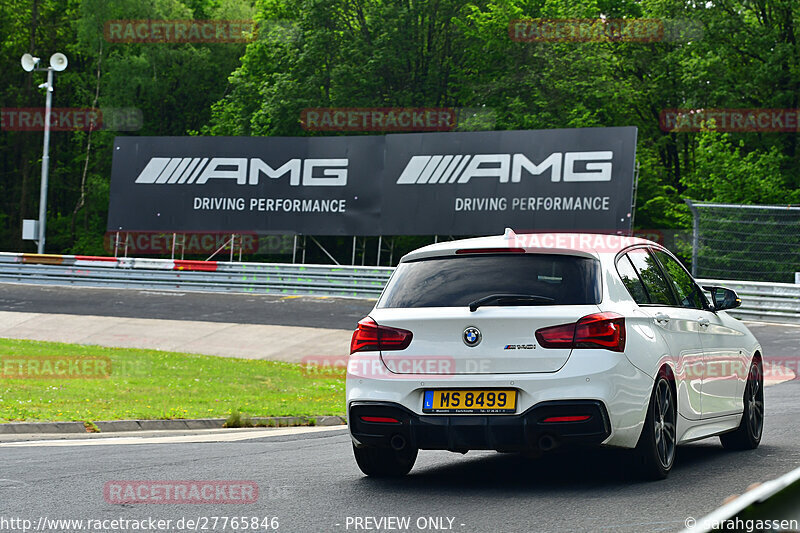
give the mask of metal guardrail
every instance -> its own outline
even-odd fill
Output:
[[[800,324],[800,284],[794,284],[759,282],[724,280],[697,279],[701,285],[719,285],[735,290],[742,300],[742,306],[736,309],[728,311],[731,315],[741,319],[793,323]]]
[[[377,298],[393,270],[389,267],[361,267],[267,263],[236,263],[130,258],[106,258],[87,256],[67,256],[0,253],[0,281],[23,283],[82,286],[240,293],[331,296],[366,298]]]
[[[111,287],[239,293],[330,296],[364,298],[377,298],[394,268],[388,267],[372,267],[200,261],[191,261],[144,258],[113,258],[107,257],[0,253],[0,281],[23,283],[103,287]],[[742,307],[728,312],[737,318],[800,324],[800,285],[741,281],[700,279],[700,285],[721,285],[736,290],[743,301]]]

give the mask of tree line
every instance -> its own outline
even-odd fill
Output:
[[[721,202],[779,204],[800,203],[800,160],[797,124],[774,109],[797,110],[800,90],[799,4],[792,0],[717,0],[708,3],[679,0],[501,0],[474,2],[437,0],[1,0],[0,106],[5,108],[0,143],[0,250],[33,251],[33,243],[21,241],[21,220],[37,217],[42,131],[20,131],[9,124],[9,109],[44,107],[43,74],[23,72],[18,59],[24,52],[47,59],[56,50],[69,56],[69,68],[56,75],[53,107],[135,111],[132,126],[52,133],[47,252],[103,254],[113,139],[117,135],[330,135],[304,127],[301,117],[308,108],[424,107],[463,110],[458,127],[469,130],[637,126],[639,174],[635,223],[638,228],[689,228],[692,220],[683,198]],[[131,42],[109,37],[108,21],[252,20],[253,32],[245,42]],[[694,117],[694,127],[677,127],[674,110],[726,110],[773,110],[764,124],[730,124]],[[540,21],[569,21],[573,29],[590,21],[594,32],[588,39],[559,37]],[[632,32],[624,38],[603,38],[596,26],[613,24]],[[639,32],[630,21],[651,25]],[[536,20],[520,28],[514,22]]]

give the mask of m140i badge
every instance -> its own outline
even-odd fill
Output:
[[[476,346],[480,343],[482,339],[482,335],[479,329],[475,327],[470,326],[465,329],[462,336],[463,341],[467,346],[472,347]]]
[[[509,344],[504,347],[505,350],[531,350],[536,349],[536,345],[534,344]]]

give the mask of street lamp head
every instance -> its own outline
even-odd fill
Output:
[[[25,71],[30,72],[33,70],[40,61],[41,58],[35,57],[28,53],[27,53],[22,56],[21,61],[22,67]]]
[[[68,64],[67,57],[62,53],[56,53],[51,56],[50,61],[50,66],[53,70],[58,71],[62,71],[66,69]]]

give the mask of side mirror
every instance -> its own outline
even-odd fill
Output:
[[[719,311],[736,308],[740,306],[742,302],[735,291],[724,287],[716,286],[704,286],[703,289],[711,293],[713,303],[714,311]]]

